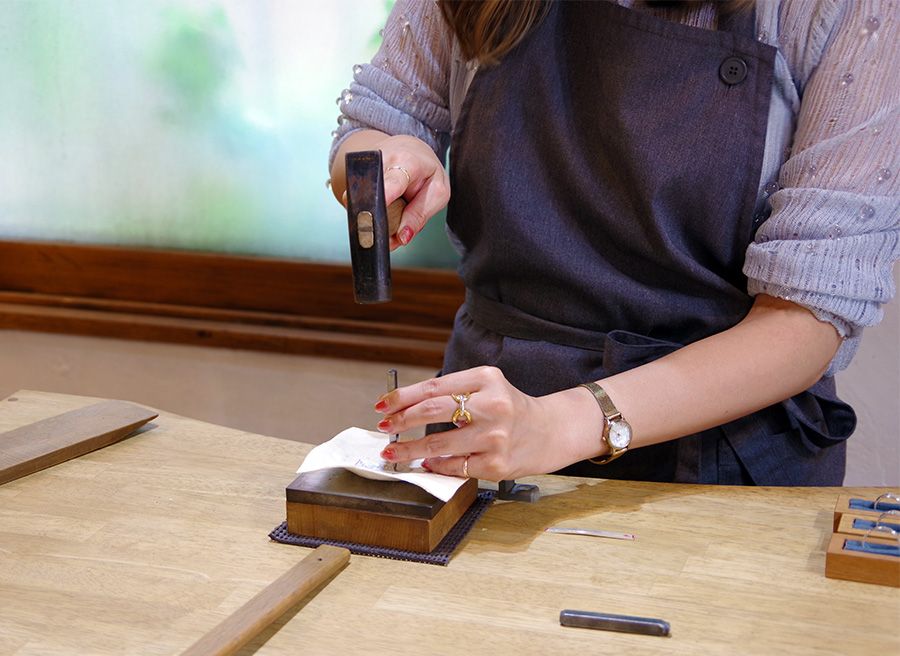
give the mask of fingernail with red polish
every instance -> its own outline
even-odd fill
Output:
[[[414,235],[412,230],[407,225],[399,230],[398,237],[399,240],[402,245],[407,245],[412,239]]]
[[[375,405],[375,410],[380,412],[386,410],[388,405],[386,401],[382,399],[378,401]]]
[[[396,452],[390,448],[386,448],[380,454],[383,459],[388,460],[393,460],[396,456]]]
[[[429,461],[423,460],[421,464],[422,468],[430,472],[433,470],[428,462]]]
[[[386,419],[380,421],[377,425],[378,430],[383,431],[385,432],[389,430],[390,426],[390,421]]]

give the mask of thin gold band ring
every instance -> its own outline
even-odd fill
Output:
[[[403,173],[406,177],[407,181],[407,187],[411,182],[411,177],[407,169],[399,165],[395,165],[388,167],[387,171],[398,170]]]

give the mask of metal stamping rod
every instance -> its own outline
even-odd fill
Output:
[[[397,389],[398,385],[398,373],[396,369],[392,368],[387,371],[387,391],[391,392]],[[396,443],[399,439],[399,433],[395,433],[390,436],[390,444]],[[397,471],[397,464],[393,462],[393,471]]]
[[[659,636],[668,636],[670,632],[670,626],[668,622],[660,619],[576,610],[567,609],[560,612],[559,622],[563,626],[613,631]]]

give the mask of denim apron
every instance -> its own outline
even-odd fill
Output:
[[[501,369],[510,383],[529,395],[545,395],[637,367],[737,324],[753,305],[742,270],[745,252],[757,227],[753,217],[763,158],[775,49],[756,40],[752,11],[721,18],[717,31],[694,28],[606,2],[552,2],[545,18],[499,65],[481,68],[472,80],[451,140],[452,193],[447,225],[462,249],[459,271],[468,291],[456,318],[442,369],[443,374],[487,363]],[[580,462],[559,473],[636,480],[765,485],[841,485],[845,466],[845,441],[856,425],[853,410],[836,397],[832,378],[824,378],[806,392],[738,420],[695,435],[630,451],[606,467]]]

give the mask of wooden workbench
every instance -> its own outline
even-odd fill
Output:
[[[838,489],[740,489],[547,477],[536,478],[545,496],[536,504],[496,503],[476,525],[447,568],[353,555],[349,566],[315,596],[291,612],[244,651],[262,654],[780,654],[900,654],[900,589],[825,579],[824,558]],[[100,451],[0,486],[0,654],[32,655],[81,654],[170,654],[179,653],[310,551],[269,541],[266,534],[284,518],[284,488],[310,446],[211,425],[162,412],[146,431]],[[558,612],[565,607],[663,618],[672,624],[672,637],[662,638],[559,627]],[[0,402],[0,432],[94,402],[86,398],[22,391]],[[551,524],[634,532],[635,542],[542,533]]]

